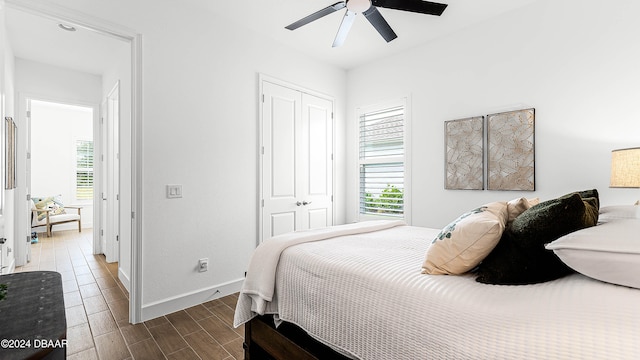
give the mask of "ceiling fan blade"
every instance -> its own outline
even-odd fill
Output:
[[[372,5],[379,7],[406,11],[426,14],[440,16],[444,11],[448,5],[446,4],[432,2],[419,0],[372,0]]]
[[[346,7],[346,1],[342,1],[344,2],[339,2],[325,8],[303,18],[285,27],[285,28],[290,30],[294,30],[302,26],[319,19],[325,16],[334,12],[342,9]]]
[[[346,38],[353,23],[355,19],[356,13],[349,10],[347,10],[344,16],[337,34],[333,43],[332,47],[337,47],[342,45]]]
[[[371,6],[370,8],[362,13],[373,26],[388,43],[398,37],[397,36],[388,23],[380,13],[375,6]]]

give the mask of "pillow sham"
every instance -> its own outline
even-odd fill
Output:
[[[425,260],[422,267],[422,274],[450,274],[455,275],[462,274],[474,268],[488,255],[498,242],[505,227],[508,216],[506,202],[492,202],[464,214],[446,226],[433,240],[427,251]]]
[[[640,289],[640,233],[640,219],[615,219],[596,226],[580,230],[566,235],[546,245],[546,249],[551,250],[569,267],[584,275],[601,281]]]
[[[528,209],[515,219],[511,225],[503,234],[499,242],[492,252],[482,261],[477,272],[477,281],[482,283],[495,284],[532,284],[552,280],[568,274],[572,271],[552,252],[545,249],[544,245],[555,240],[564,235],[583,228],[596,225],[598,215],[596,198],[582,199],[578,192],[561,197],[543,202]]]

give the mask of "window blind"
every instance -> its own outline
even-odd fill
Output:
[[[93,145],[93,141],[79,140],[76,143],[76,199],[93,199],[93,163],[94,158]]]
[[[366,214],[399,217],[403,217],[404,211],[404,132],[405,126],[403,106],[385,109],[360,115],[359,154],[360,176],[360,190],[359,194],[360,214]]]

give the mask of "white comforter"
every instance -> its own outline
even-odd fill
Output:
[[[391,220],[389,221],[381,220],[356,223],[289,233],[277,236],[261,244],[254,252],[252,256],[246,278],[241,289],[238,304],[234,318],[234,326],[238,326],[248,321],[255,316],[267,313],[276,313],[277,303],[274,298],[276,271],[281,253],[287,248],[298,244],[354,234],[365,233],[386,229],[406,224],[402,221]]]
[[[640,359],[640,290],[602,283],[577,274],[547,283],[523,286],[495,286],[476,283],[472,276],[422,275],[420,271],[426,250],[439,230],[405,226],[396,226],[385,230],[304,243],[284,249],[278,261],[273,301],[265,304],[265,313],[277,313],[280,319],[299,325],[310,334],[339,351],[360,359]],[[236,311],[236,325],[248,320],[255,314],[251,312],[252,295],[242,293]]]

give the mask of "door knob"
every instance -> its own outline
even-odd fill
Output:
[[[303,200],[302,205],[308,205],[312,203],[311,201],[307,202],[308,201],[304,201]]]
[[[302,206],[300,205],[304,204],[299,201],[297,201],[296,204],[296,206]]]

